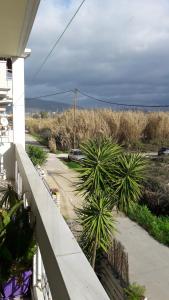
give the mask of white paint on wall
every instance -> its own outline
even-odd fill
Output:
[[[13,139],[15,144],[21,144],[25,149],[25,101],[24,80],[24,58],[17,58],[13,63]]]

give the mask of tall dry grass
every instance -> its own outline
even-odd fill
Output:
[[[101,137],[109,138],[127,146],[136,145],[142,143],[153,143],[160,144],[169,142],[169,112],[156,112],[146,113],[139,111],[134,112],[132,111],[117,112],[107,109],[100,110],[76,110],[76,122],[74,127],[74,119],[73,110],[66,111],[60,114],[57,114],[54,118],[38,119],[29,118],[26,122],[30,133],[34,134],[38,134],[47,139],[52,146],[54,152],[55,147],[54,142],[56,139],[56,145],[58,149],[66,150],[74,146],[73,145],[74,131],[76,138],[76,146],[78,147],[80,143],[85,141],[90,138],[96,139]]]

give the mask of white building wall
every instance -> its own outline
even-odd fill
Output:
[[[25,101],[24,80],[24,58],[17,58],[13,63],[13,135],[14,143],[22,144],[22,145],[25,149]]]
[[[7,88],[7,84],[6,71],[6,61],[0,61],[0,87],[1,89],[5,89]]]

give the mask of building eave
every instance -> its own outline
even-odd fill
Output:
[[[41,0],[17,0],[13,1],[9,0],[0,1],[0,35],[1,39],[0,46],[0,57],[24,57],[24,51],[26,47],[27,43],[34,21],[40,1]]]

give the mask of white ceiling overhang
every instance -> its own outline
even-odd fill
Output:
[[[20,57],[23,55],[34,21],[39,4],[41,0],[0,0],[0,57]]]

